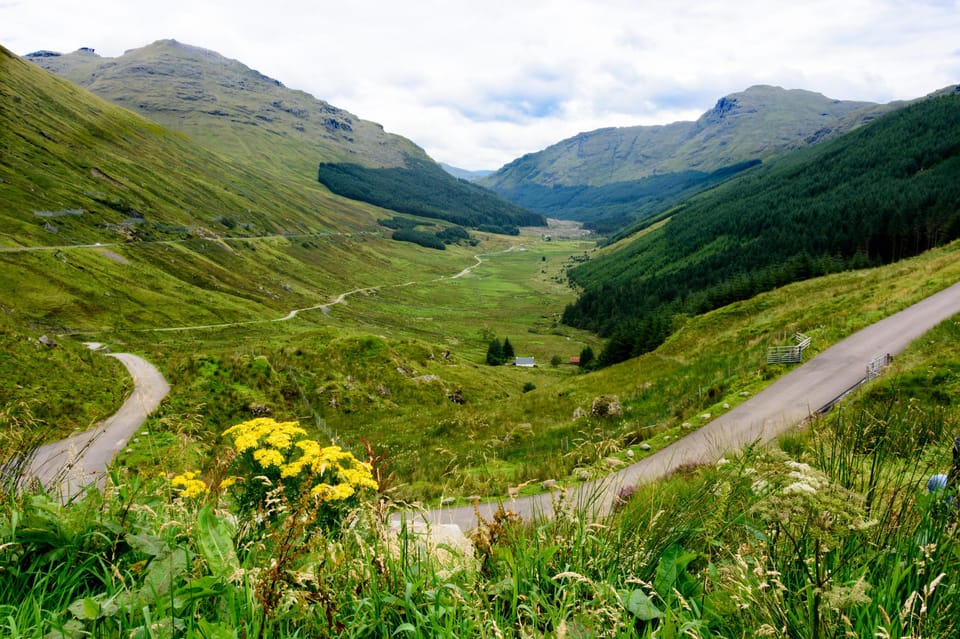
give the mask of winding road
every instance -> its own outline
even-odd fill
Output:
[[[960,282],[848,337],[786,375],[747,401],[665,448],[605,478],[581,484],[569,489],[567,502],[596,516],[610,511],[621,489],[656,480],[683,466],[708,463],[754,442],[766,443],[834,403],[843,394],[863,381],[868,362],[878,355],[896,355],[936,324],[960,313]],[[161,373],[144,359],[129,353],[110,353],[124,364],[134,380],[134,391],[117,413],[91,430],[35,450],[24,473],[26,480],[37,480],[66,503],[93,484],[102,487],[108,465],[170,390]],[[477,523],[474,506],[396,513],[392,522],[403,520],[419,525],[473,529]],[[553,495],[546,493],[507,501],[504,506],[526,519],[553,513]],[[480,514],[489,521],[499,506],[495,502],[478,505]],[[481,256],[476,256],[477,263],[447,280],[462,277],[482,263]],[[332,303],[340,303],[349,295],[370,289],[358,289],[339,295]],[[283,319],[292,319],[301,309],[296,309]]]
[[[831,405],[841,396],[864,380],[868,363],[877,355],[897,355],[929,329],[960,312],[960,282],[846,338],[781,378],[753,397],[667,447],[603,479],[583,483],[569,489],[566,501],[596,517],[610,512],[621,490],[661,478],[684,466],[711,463],[754,442],[767,443]],[[394,515],[392,519],[395,525],[404,519],[415,524],[444,528],[454,524],[464,531],[476,528],[477,520],[473,505],[424,511],[411,511]],[[504,501],[503,506],[526,519],[552,515],[553,495],[547,493]],[[495,501],[478,505],[480,515],[490,522],[499,505]]]
[[[57,442],[41,446],[33,452],[22,470],[21,484],[38,482],[63,503],[69,502],[93,484],[102,489],[110,462],[135,434],[151,412],[157,408],[170,389],[166,380],[156,368],[141,357],[127,353],[108,353],[125,365],[134,382],[134,391],[116,413],[92,429]],[[182,331],[236,326],[247,324],[293,320],[300,312],[319,309],[326,313],[329,306],[343,303],[349,296],[388,287],[403,287],[416,284],[416,281],[397,284],[354,289],[340,294],[330,302],[293,310],[281,318],[209,325],[143,329],[150,331]],[[474,255],[475,263],[450,277],[441,277],[430,281],[438,281],[463,278],[483,263],[483,256],[509,252],[516,249],[511,247],[503,251]],[[101,350],[102,344],[88,343],[93,350]]]
[[[117,453],[124,448],[152,411],[156,409],[169,391],[169,384],[157,369],[141,357],[127,353],[111,353],[107,355],[116,358],[126,367],[134,381],[134,390],[116,413],[93,428],[60,441],[40,447],[34,451],[23,474],[25,482],[37,481],[64,503],[70,501],[92,485],[102,488],[109,464]],[[89,344],[96,351],[100,344]]]

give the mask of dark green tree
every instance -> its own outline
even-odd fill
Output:
[[[490,342],[486,356],[486,362],[488,365],[495,366],[500,365],[504,362],[503,353],[503,347],[498,338],[495,338]]]
[[[502,349],[502,363],[506,363],[511,361],[515,359],[515,353],[514,348],[510,342],[509,338],[505,338]]]
[[[595,355],[593,350],[589,345],[584,347],[581,351],[579,361],[579,367],[586,369],[591,367],[595,360]]]

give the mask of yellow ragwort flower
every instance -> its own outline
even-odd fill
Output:
[[[259,448],[253,451],[254,460],[258,462],[264,469],[274,466],[280,467],[284,464],[285,460],[281,452],[277,450],[269,448]]]
[[[178,491],[179,496],[185,498],[192,498],[197,497],[207,492],[208,488],[205,482],[195,478],[200,474],[195,471],[187,471],[180,475],[174,476],[171,480],[171,486]]]
[[[353,487],[348,484],[339,484],[332,486],[322,482],[311,489],[311,494],[318,497],[323,501],[335,501],[344,500],[353,495],[355,491]]]

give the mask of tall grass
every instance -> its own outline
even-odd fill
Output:
[[[437,548],[412,531],[389,531],[380,505],[370,505],[345,518],[341,528],[321,532],[292,517],[263,528],[233,517],[229,500],[211,495],[205,504],[175,498],[165,480],[140,481],[115,473],[110,490],[66,507],[36,493],[5,497],[0,512],[0,622],[8,636],[196,637],[423,637],[452,636],[729,637],[955,636],[960,562],[956,508],[946,494],[926,495],[924,478],[946,458],[952,431],[931,437],[924,452],[893,447],[935,417],[951,424],[956,412],[927,413],[867,402],[827,417],[788,444],[798,459],[777,448],[754,448],[715,465],[685,469],[662,481],[637,488],[613,515],[597,522],[577,514],[558,492],[551,517],[524,523],[505,509],[488,521],[479,520],[471,551],[464,556],[457,546]],[[887,450],[850,444],[864,441],[862,433],[875,433]]]

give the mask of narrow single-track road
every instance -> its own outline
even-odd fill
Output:
[[[594,515],[602,515],[610,511],[622,489],[659,479],[684,466],[711,463],[754,442],[767,443],[788,430],[797,426],[863,381],[868,363],[876,356],[898,354],[929,329],[960,312],[960,282],[929,297],[846,338],[781,378],[747,401],[665,448],[605,478],[580,484],[570,489],[567,501]],[[455,524],[465,531],[478,526],[473,506],[424,511],[413,511],[394,515],[393,522],[405,518],[414,523],[437,525]],[[504,500],[504,507],[527,519],[553,513],[553,499],[550,493]],[[489,521],[498,508],[498,503],[479,504],[479,513]]]
[[[169,392],[169,385],[160,372],[143,358],[129,353],[113,353],[108,354],[124,364],[134,381],[134,390],[118,411],[92,429],[57,442],[40,447],[35,451],[23,473],[24,481],[37,481],[66,504],[92,484],[102,488],[108,465],[119,451],[123,449],[149,415]]]

